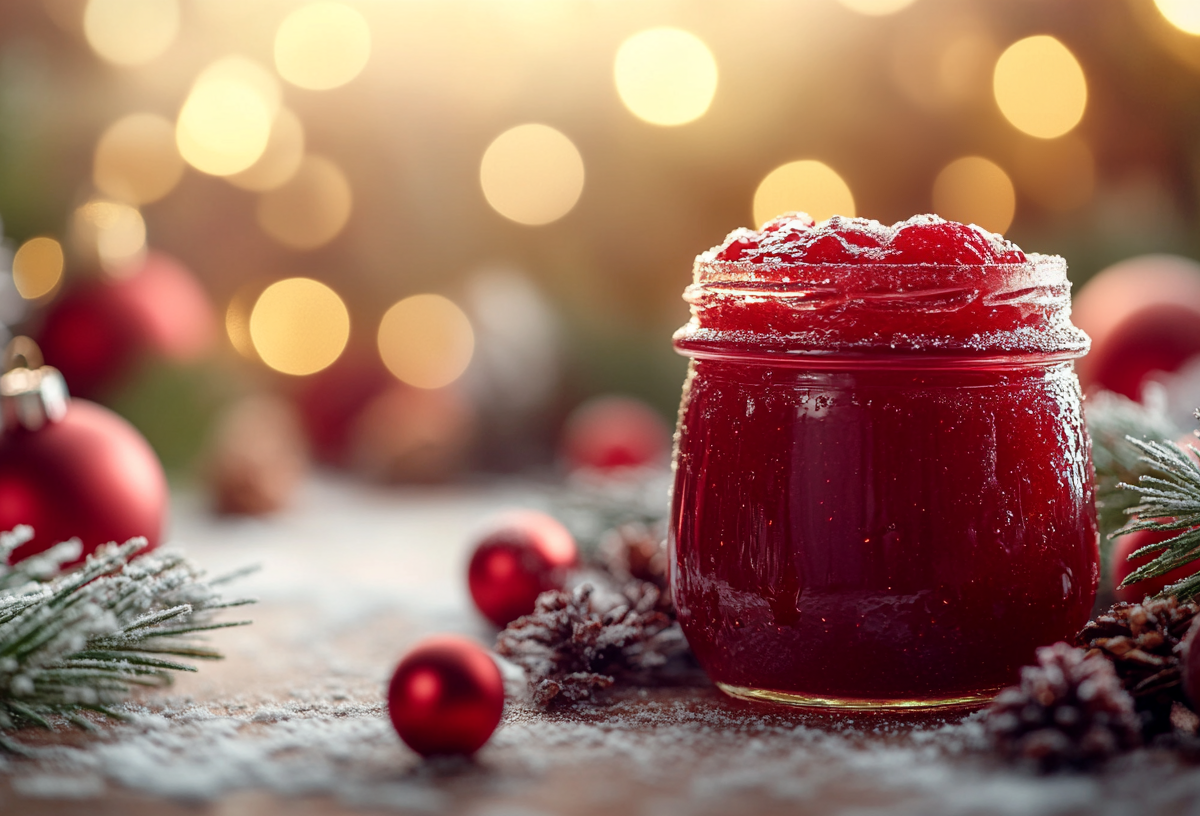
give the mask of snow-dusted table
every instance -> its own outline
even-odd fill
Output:
[[[248,612],[255,626],[215,633],[227,660],[183,677],[171,690],[139,699],[129,723],[107,726],[101,734],[24,732],[20,739],[41,746],[45,756],[33,761],[0,758],[0,814],[268,816],[272,814],[397,813],[465,813],[474,816],[744,814],[1012,814],[1200,814],[1200,771],[1159,752],[1142,751],[1116,761],[1104,775],[1036,777],[1004,768],[976,748],[980,731],[974,720],[837,718],[743,704],[727,699],[706,683],[621,693],[609,704],[543,713],[518,700],[510,703],[501,727],[474,761],[423,762],[395,737],[382,706],[382,690],[399,656],[417,638],[433,631],[458,631],[488,642],[493,635],[472,612],[462,578],[470,535],[488,515],[504,507],[529,503],[532,492],[515,487],[384,490],[323,478],[310,484],[292,511],[270,520],[217,520],[188,492],[176,498],[173,539],[213,573],[256,562],[264,569],[239,587],[262,601]]]

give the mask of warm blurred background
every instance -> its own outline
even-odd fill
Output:
[[[271,480],[286,483],[302,442],[326,461],[386,479],[430,481],[477,473],[662,458],[661,432],[676,406],[684,367],[668,340],[687,315],[680,297],[694,257],[737,226],[756,224],[783,210],[852,214],[893,222],[925,210],[1002,231],[1027,249],[1066,255],[1076,287],[1116,262],[1148,253],[1200,256],[1200,0],[442,0],[32,0],[0,4],[0,214],[13,271],[0,292],[0,322],[35,336],[76,393],[107,402],[138,425],[177,474],[221,473],[234,510],[271,505]],[[1134,262],[1131,280],[1163,280],[1143,357],[1148,371],[1200,369],[1200,271],[1180,258]],[[1125,381],[1104,383],[1138,397],[1144,375],[1114,362]],[[1093,308],[1104,316],[1136,297],[1124,292]]]

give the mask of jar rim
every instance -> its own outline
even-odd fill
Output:
[[[1070,287],[1063,257],[1030,253],[1025,262],[982,264],[891,264],[883,262],[840,264],[757,263],[696,258],[693,283],[686,288],[684,298],[691,306],[692,318],[675,336],[676,347],[684,354],[699,355],[723,348],[742,357],[751,350],[768,354],[828,355],[842,353],[958,354],[976,358],[1000,354],[1051,354],[1077,357],[1086,353],[1091,341],[1070,322]]]

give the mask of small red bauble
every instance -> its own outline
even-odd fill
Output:
[[[671,432],[659,414],[643,402],[629,397],[607,396],[588,401],[572,412],[565,425],[562,442],[563,458],[570,469],[585,469],[607,470],[635,467],[665,466],[669,452]]]
[[[468,582],[471,595],[478,609],[497,626],[502,627],[522,616],[533,612],[537,597],[543,592],[562,588],[570,568],[576,564],[579,555],[573,537],[565,527],[551,516],[536,511],[524,511],[509,514],[501,518],[477,545],[468,567]]]
[[[150,252],[142,264],[117,278],[95,278],[77,283],[50,306],[37,338],[46,356],[63,373],[75,394],[90,396],[102,394],[129,372],[130,368],[146,355],[178,362],[198,360],[212,345],[216,337],[216,318],[209,297],[190,272],[176,260],[162,253]]]
[[[101,545],[145,536],[151,549],[160,542],[168,504],[168,488],[161,464],[147,442],[129,423],[105,408],[87,401],[67,398],[61,375],[50,367],[40,367],[36,346],[20,337],[9,346],[10,369],[0,379],[3,429],[0,433],[0,531],[24,524],[32,526],[36,537],[14,550],[10,561],[15,562],[45,550],[62,541],[79,537],[85,556]],[[25,365],[12,367],[14,347]]]
[[[1200,264],[1186,258],[1168,255],[1149,255],[1129,259],[1102,271],[1083,286],[1073,302],[1072,319],[1092,340],[1091,351],[1075,364],[1084,389],[1099,386],[1139,400],[1146,377],[1154,371],[1173,372],[1189,359],[1200,353]]]
[[[458,636],[435,636],[422,641],[402,659],[391,681],[388,693],[388,712],[395,729],[407,745],[424,756],[444,754],[472,754],[485,744],[499,723],[503,713],[504,695],[502,677],[494,661],[485,649],[471,641]]]

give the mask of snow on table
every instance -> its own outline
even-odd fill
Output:
[[[146,695],[128,708],[130,720],[93,735],[72,731],[18,736],[42,751],[38,760],[0,759],[0,814],[242,814],[371,812],[466,813],[476,816],[741,814],[745,813],[938,814],[1200,814],[1200,772],[1161,752],[1142,751],[1119,759],[1104,774],[1039,777],[1003,767],[982,749],[976,718],[834,716],[762,707],[727,699],[702,679],[671,688],[626,689],[606,704],[542,712],[519,699],[510,702],[502,726],[474,760],[423,761],[398,741],[381,702],[391,670],[409,644],[432,631],[455,631],[489,642],[493,634],[471,609],[463,575],[472,533],[497,510],[538,501],[534,491],[506,488],[383,491],[324,479],[313,483],[291,512],[270,520],[216,520],[188,494],[177,498],[172,538],[214,573],[258,562],[264,569],[239,586],[261,602],[248,609],[255,625],[213,634],[228,660],[183,677],[169,692]]]

